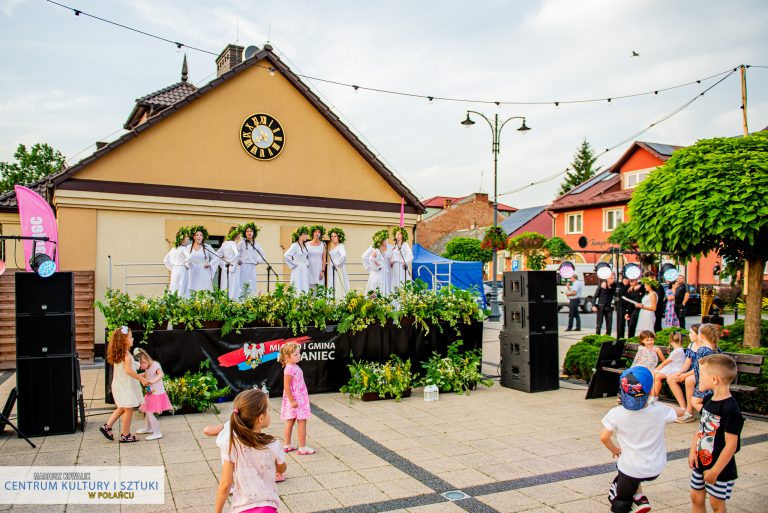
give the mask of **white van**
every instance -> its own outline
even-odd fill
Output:
[[[575,263],[574,266],[579,279],[583,281],[584,285],[583,295],[581,299],[581,310],[586,313],[591,312],[594,303],[593,298],[593,294],[599,282],[599,280],[594,270],[594,264],[587,264]],[[557,288],[558,308],[569,306],[569,299],[565,294],[566,286],[570,281],[563,278],[558,275],[558,284]],[[557,271],[560,264],[550,264],[545,267],[545,270],[552,271]]]

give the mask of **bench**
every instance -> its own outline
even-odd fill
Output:
[[[601,346],[593,376],[588,389],[586,399],[598,398],[616,394],[619,386],[619,375],[627,368],[623,360],[625,358],[631,363],[637,352],[639,344],[627,343],[623,340],[604,342]],[[737,364],[737,376],[729,388],[734,393],[753,393],[758,388],[748,385],[742,385],[738,383],[739,374],[746,374],[759,375],[764,359],[762,355],[739,353],[723,353],[734,358]],[[667,346],[657,346],[667,358],[669,351]]]

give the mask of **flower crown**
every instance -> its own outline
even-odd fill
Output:
[[[396,233],[400,232],[401,234],[402,232],[402,239],[405,243],[408,239],[408,234],[405,228],[403,227],[396,227],[392,229],[392,238],[396,240]]]
[[[656,280],[650,277],[645,277],[640,280],[641,284],[645,285],[649,285],[654,289],[658,288],[659,284],[660,283]]]
[[[305,225],[299,227],[292,233],[291,238],[292,242],[297,242],[301,234],[305,234],[310,235],[311,233],[309,228]]]
[[[177,232],[175,237],[174,244],[177,247],[181,245],[185,237],[190,237],[189,227],[180,227]]]
[[[238,226],[236,226],[231,229],[227,235],[226,238],[227,241],[232,241],[239,235],[243,234],[244,232],[242,225]]]
[[[339,243],[344,243],[345,239],[346,239],[344,231],[340,228],[338,227],[334,227],[330,229],[329,229],[328,233],[329,235],[335,233],[337,234],[339,239]]]
[[[373,243],[373,247],[379,247],[384,241],[388,239],[389,235],[388,230],[384,229],[378,231],[374,233],[372,239]]]
[[[309,235],[312,236],[316,230],[320,230],[320,236],[321,238],[325,235],[326,231],[324,227],[321,225],[313,225],[309,227]]]
[[[203,242],[209,238],[209,234],[207,230],[204,226],[200,225],[195,226],[189,227],[189,232],[190,238],[193,238],[195,234],[199,231],[202,232],[203,236]]]
[[[243,237],[245,237],[245,233],[248,228],[250,228],[254,233],[254,240],[258,235],[260,231],[260,227],[256,226],[254,222],[250,222],[244,224],[240,226],[241,232]]]

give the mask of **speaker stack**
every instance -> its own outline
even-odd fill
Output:
[[[15,276],[16,324],[17,413],[19,430],[27,436],[45,436],[57,434],[74,433],[76,429],[78,394],[80,390],[79,364],[75,350],[74,295],[74,278],[72,273],[58,272],[47,278],[42,278],[31,272],[18,272]]]
[[[513,271],[504,273],[503,286],[504,325],[500,335],[501,365],[501,378],[500,382],[502,386],[528,392],[537,392],[558,389],[560,372],[559,365],[557,289],[557,273],[553,271]]]

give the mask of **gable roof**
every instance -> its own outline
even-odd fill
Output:
[[[546,209],[546,205],[539,206],[520,209],[512,213],[500,223],[505,233],[510,234],[519,229],[534,218],[539,214]]]
[[[146,122],[133,126],[129,132],[99,149],[75,165],[27,186],[47,198],[47,189],[54,188],[74,175],[83,168],[120,146],[126,143],[205,94],[264,60],[268,61],[274,69],[282,74],[288,81],[344,138],[392,188],[405,199],[407,212],[424,213],[424,206],[410,189],[397,178],[394,174],[341,120],[295,73],[272,52],[271,44],[266,47],[202,87],[191,92],[185,96],[181,97],[184,92],[190,90],[180,88],[178,83],[137,100],[137,106],[142,100],[159,102],[170,101],[176,97],[181,98],[148,118]],[[16,210],[15,192],[11,191],[0,196],[0,210]]]
[[[423,200],[422,203],[426,208],[444,208],[446,200],[451,201],[451,204],[455,204],[462,200],[467,198],[472,195],[459,197],[443,196],[436,196]],[[498,210],[502,212],[515,212],[517,209],[511,206],[500,203],[498,205]]]

